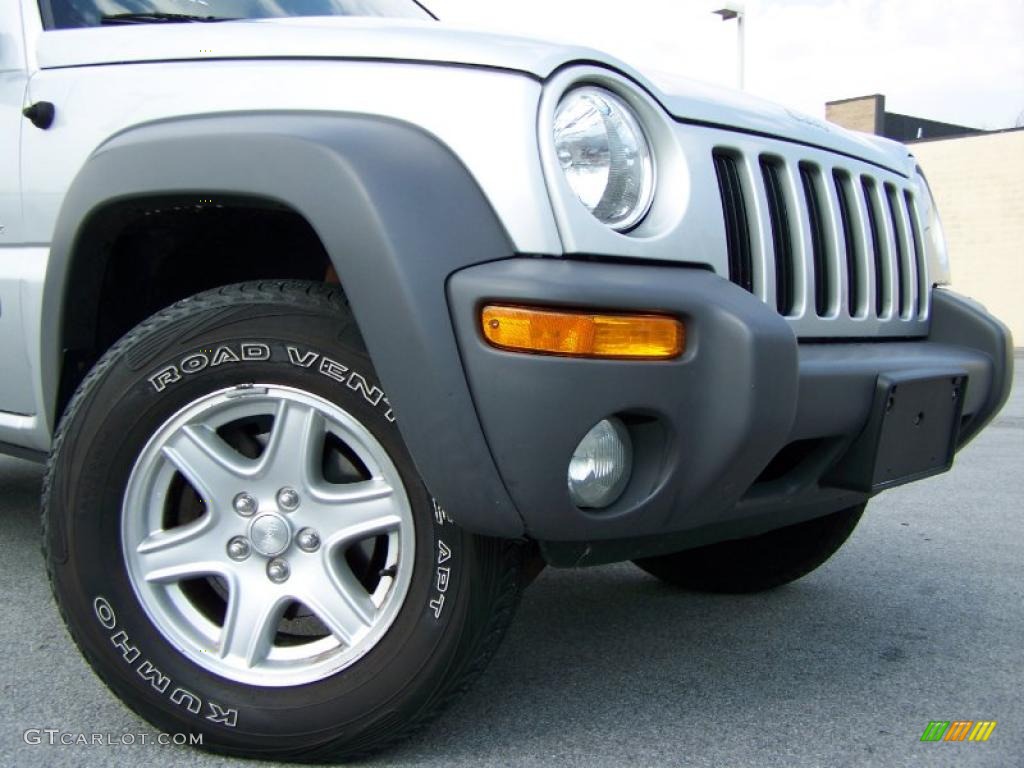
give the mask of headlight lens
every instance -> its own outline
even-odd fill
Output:
[[[580,87],[566,94],[556,111],[553,132],[557,156],[570,186],[583,204],[599,221],[619,231],[625,231],[637,225],[646,215],[652,203],[655,183],[654,164],[650,146],[634,112],[625,102],[610,92],[594,87]]]
[[[926,178],[922,170],[917,168],[917,184],[927,207],[924,224],[927,230],[925,236],[928,240],[934,260],[934,264],[939,269],[939,274],[931,274],[932,282],[939,283],[948,283],[950,278],[950,263],[947,243],[935,201]]]

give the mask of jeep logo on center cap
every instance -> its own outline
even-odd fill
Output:
[[[287,550],[291,537],[290,527],[287,522],[280,516],[276,514],[265,514],[256,518],[250,526],[250,536],[253,547],[260,554],[267,557],[275,557]]]

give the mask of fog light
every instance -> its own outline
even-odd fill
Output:
[[[610,418],[597,423],[584,437],[574,451],[568,467],[568,487],[571,498],[578,507],[603,509],[612,504],[620,497],[628,482],[632,467],[632,447],[630,437],[623,423],[618,418]]]

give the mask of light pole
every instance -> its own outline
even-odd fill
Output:
[[[726,21],[736,19],[737,25],[738,68],[737,73],[738,85],[740,89],[744,89],[745,85],[745,10],[742,3],[726,0],[723,7],[712,12]]]

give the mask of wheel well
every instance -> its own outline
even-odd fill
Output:
[[[338,282],[321,240],[306,219],[286,205],[270,200],[240,197],[166,196],[115,202],[90,215],[76,241],[61,327],[64,353],[56,414],[58,418],[81,380],[102,354],[139,322],[171,304],[202,291],[242,281],[261,279],[295,279]]]

